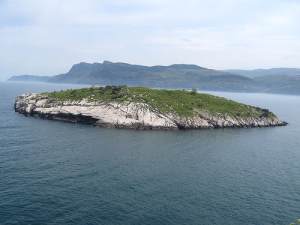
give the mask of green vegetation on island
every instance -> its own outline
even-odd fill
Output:
[[[275,115],[267,110],[243,104],[230,100],[208,94],[198,93],[194,90],[193,91],[181,90],[173,90],[153,89],[142,87],[112,86],[108,86],[104,87],[94,87],[78,89],[73,89],[56,92],[44,93],[46,95],[52,100],[57,101],[79,101],[85,99],[92,102],[128,102],[143,103],[147,104],[154,109],[164,113],[174,113],[178,115],[187,117],[192,116],[200,112],[206,112],[215,115],[227,115],[235,117],[275,117]]]

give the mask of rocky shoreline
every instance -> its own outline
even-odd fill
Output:
[[[34,94],[30,93],[16,97],[15,106],[15,111],[24,115],[38,117],[51,120],[58,120],[68,122],[89,124],[102,127],[117,128],[146,129],[189,129],[212,128],[244,128],[261,127],[284,126],[288,123],[279,120],[275,115],[270,117],[268,113],[264,115],[253,117],[232,117],[228,115],[212,115],[206,112],[200,112],[191,117],[183,117],[179,116],[174,113],[162,113],[148,105],[144,103],[130,102],[93,102],[85,100],[77,101],[56,101],[43,94]]]

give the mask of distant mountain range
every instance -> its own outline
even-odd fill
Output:
[[[270,69],[264,69],[246,70],[226,70],[226,72],[237,74],[241,74],[240,75],[252,78],[263,76],[282,76],[280,75],[289,76],[300,76],[300,69],[296,68],[274,68]]]
[[[71,69],[67,73],[53,76],[44,76],[24,75],[11,77],[8,81],[34,81],[43,82],[62,83],[111,85],[145,86],[149,87],[170,88],[196,88],[201,90],[224,91],[247,92],[261,92],[272,93],[295,94],[300,94],[300,69],[285,68],[271,69],[245,70],[225,70],[225,71],[209,69],[195,65],[179,64],[167,66],[147,66],[135,65],[124,63],[113,63],[105,60],[103,63],[81,63],[73,65]]]

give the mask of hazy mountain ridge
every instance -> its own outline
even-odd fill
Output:
[[[13,76],[8,80],[15,81],[35,81],[46,82],[52,77],[46,76],[30,75],[16,75],[18,76]]]
[[[273,69],[243,70],[215,70],[202,67],[196,65],[182,64],[176,64],[168,66],[148,66],[136,65],[118,62],[116,63],[105,61],[102,63],[87,63],[83,62],[73,65],[67,73],[50,77],[32,76],[33,75],[14,76],[8,80],[13,81],[37,81],[59,83],[92,84],[107,85],[118,85],[141,86],[167,88],[197,88],[201,90],[224,91],[253,92],[281,93],[288,94],[300,94],[300,69],[282,68]]]
[[[237,74],[251,78],[259,77],[264,76],[295,76],[300,75],[300,69],[298,68],[273,68],[269,69],[263,69],[245,70],[240,70],[236,69],[228,70],[224,70],[227,72]]]

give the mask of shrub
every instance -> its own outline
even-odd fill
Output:
[[[198,94],[197,93],[197,89],[196,88],[192,88],[191,94],[194,95]]]

